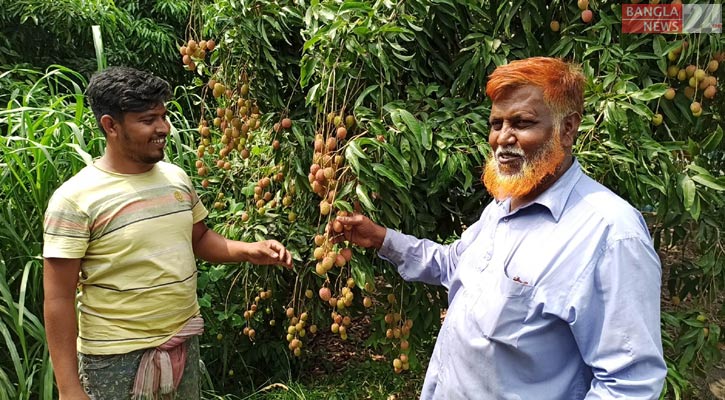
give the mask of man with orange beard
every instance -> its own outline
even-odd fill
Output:
[[[482,180],[495,200],[486,207],[478,221],[464,232],[459,240],[446,246],[381,227],[362,215],[336,218],[348,228],[338,240],[347,240],[360,246],[377,248],[381,257],[395,264],[403,279],[445,286],[449,291],[449,307],[428,368],[421,395],[421,399],[518,399],[529,400],[658,399],[667,372],[661,342],[659,310],[661,266],[641,214],[617,195],[585,175],[571,152],[583,112],[584,77],[578,67],[558,59],[537,57],[514,62],[496,69],[491,75],[485,92],[492,100],[489,142],[492,150]]]

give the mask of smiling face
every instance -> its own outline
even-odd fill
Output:
[[[492,150],[484,172],[484,183],[491,194],[498,200],[511,197],[513,206],[517,206],[541,193],[558,179],[571,164],[571,148],[578,123],[578,115],[574,114],[562,119],[558,124],[544,100],[542,90],[534,86],[519,86],[510,89],[493,103],[489,120],[490,126],[489,142]]]
[[[170,131],[170,125],[166,118],[167,110],[163,104],[159,104],[154,107],[142,112],[126,112],[120,120],[115,119],[105,114],[101,121],[107,134],[107,150],[109,165],[114,171],[126,173],[135,173],[147,171],[164,158],[164,150],[166,143],[166,139]]]

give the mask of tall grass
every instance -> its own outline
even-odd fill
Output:
[[[54,384],[42,320],[42,229],[43,215],[50,197],[59,185],[103,153],[105,141],[97,131],[92,111],[84,104],[83,91],[88,81],[80,74],[62,66],[54,66],[45,72],[23,69],[14,69],[0,74],[0,99],[3,103],[0,112],[0,231],[0,342],[6,350],[0,351],[0,399],[54,399]],[[193,165],[193,153],[189,146],[192,129],[180,114],[181,104],[170,103],[170,116],[173,128],[169,159],[189,171]]]
[[[28,399],[32,398],[53,399],[53,377],[41,318],[42,312],[42,228],[43,214],[49,198],[58,185],[89,162],[92,154],[99,154],[103,143],[92,136],[92,120],[83,103],[83,88],[86,82],[83,76],[66,68],[56,66],[44,73],[22,69],[11,70],[0,75],[0,84],[5,93],[10,93],[7,103],[0,112],[0,127],[3,133],[0,139],[0,203],[4,204],[0,211],[0,334],[8,350],[7,357],[0,358],[0,398]]]

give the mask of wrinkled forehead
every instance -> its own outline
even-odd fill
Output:
[[[545,113],[550,113],[550,109],[544,101],[543,90],[536,86],[526,85],[528,86],[520,86],[512,87],[504,91],[493,101],[491,109],[491,115],[493,116],[501,114],[506,115],[517,113],[532,113],[537,115]]]

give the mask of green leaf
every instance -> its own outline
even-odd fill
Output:
[[[318,84],[313,85],[309,90],[305,101],[306,105],[310,105],[316,101],[318,96],[317,93],[320,87],[320,83],[316,83]]]
[[[200,307],[203,308],[207,308],[211,307],[211,297],[208,292],[206,294],[198,299]]]
[[[680,186],[682,190],[683,198],[683,203],[686,211],[690,211],[695,201],[696,192],[697,192],[695,184],[691,178],[687,175],[683,175],[680,181]]]
[[[630,95],[631,98],[638,100],[644,101],[648,101],[659,98],[664,94],[668,87],[668,85],[664,83],[660,83],[652,85],[646,87],[640,91],[632,92]]]
[[[373,11],[370,6],[363,2],[345,1],[340,7],[339,12],[347,11],[352,10],[358,10],[365,13]]]
[[[621,107],[629,109],[633,111],[639,115],[646,118],[648,120],[652,117],[653,113],[645,104],[641,103],[634,103],[620,102],[618,103]]]
[[[349,202],[342,200],[335,200],[333,204],[334,208],[350,212],[354,211],[352,206]]]
[[[364,207],[369,211],[373,211],[377,209],[376,208],[370,199],[364,187],[360,184],[358,184],[355,189],[356,194],[358,198],[361,202]]]
[[[82,158],[86,165],[91,165],[93,164],[93,160],[92,156],[85,151],[78,145],[74,143],[66,143],[67,146],[73,148],[77,153]]]
[[[371,85],[369,86],[364,90],[362,92],[357,98],[356,100],[353,108],[356,109],[360,106],[368,95],[374,91],[380,89],[380,85],[376,84],[375,85]]]
[[[400,53],[393,51],[392,54],[397,58],[401,60],[406,62],[412,60],[415,56],[415,54],[409,55],[400,54]]]
[[[312,37],[304,43],[303,48],[303,52],[305,52],[312,47],[318,42],[324,38],[327,32],[324,30],[320,30]]]
[[[571,36],[565,36],[557,43],[556,43],[550,51],[549,49],[549,55],[551,56],[566,57],[572,49],[575,44]]]
[[[105,54],[104,49],[102,36],[101,29],[99,25],[92,25],[92,31],[93,41],[95,50],[97,66],[97,70],[98,72],[102,71],[106,69],[107,63]]]
[[[715,131],[712,132],[702,143],[702,148],[704,152],[710,152],[716,150],[721,142],[723,138],[723,131],[722,126],[718,125]]]
[[[304,56],[301,61],[300,72],[300,87],[305,87],[310,79],[317,64],[317,58],[311,58]]]
[[[598,51],[605,49],[605,47],[601,45],[594,45],[596,46],[591,46],[587,48],[583,54],[583,57],[586,57],[595,52]]]
[[[656,35],[652,44],[653,46],[654,53],[662,57],[666,56],[668,51],[664,50],[666,47],[666,40],[663,35]]]
[[[651,177],[647,175],[642,174],[638,174],[638,180],[649,185],[650,186],[655,188],[660,191],[663,195],[666,195],[666,190],[663,183],[662,183],[660,178],[658,177]]]
[[[690,211],[691,216],[692,216],[695,221],[698,221],[700,216],[701,210],[701,204],[700,197],[696,196],[692,207]]]
[[[373,166],[373,170],[377,173],[384,176],[394,183],[397,186],[401,188],[407,188],[408,186],[403,179],[399,176],[397,172],[390,168],[382,164],[375,163]]]
[[[343,198],[349,195],[352,191],[353,185],[354,187],[354,182],[348,182],[348,183],[344,185],[342,189],[339,190],[336,196],[338,198]]]
[[[725,191],[725,186],[722,182],[722,179],[717,179],[708,174],[709,175],[703,174],[699,174],[692,177],[692,180],[702,185],[718,191]]]
[[[430,150],[432,146],[432,131],[428,128],[422,125],[411,113],[404,109],[399,109],[400,116],[405,124],[415,136],[426,150]]]
[[[345,152],[346,156],[346,159],[353,157],[361,159],[367,159],[367,157],[358,144],[357,140],[352,140],[347,144]]]

